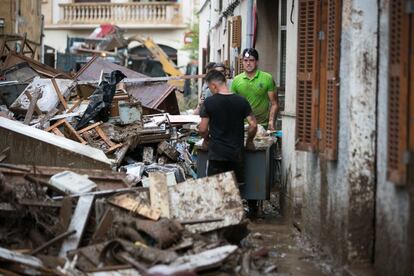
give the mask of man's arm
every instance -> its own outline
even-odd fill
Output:
[[[208,138],[209,130],[208,132],[209,118],[207,117],[202,117],[199,126],[199,133],[201,137],[205,139]]]
[[[278,108],[277,97],[277,92],[273,91],[269,91],[268,93],[268,97],[270,102],[270,109],[269,116],[268,129],[272,131],[275,130],[275,119]]]
[[[208,149],[209,135],[208,124],[209,126],[209,118],[207,117],[202,117],[199,126],[199,132],[200,136],[204,139],[202,147],[205,151],[206,150]]]
[[[248,134],[246,142],[246,149],[253,150],[254,150],[254,145],[253,141],[257,131],[257,123],[256,119],[253,114],[252,112],[248,117],[247,115],[248,129]]]

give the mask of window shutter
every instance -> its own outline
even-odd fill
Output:
[[[296,141],[297,139],[296,150],[312,151],[316,149],[317,142],[316,138],[317,120],[318,116],[317,111],[317,94],[318,94],[316,78],[317,78],[316,69],[318,57],[318,42],[317,33],[319,5],[319,0],[299,0],[298,32],[297,72],[297,84],[296,113],[297,117],[296,122]]]
[[[241,48],[241,41],[242,27],[241,16],[236,16],[232,18],[232,47],[235,48]]]
[[[240,74],[244,72],[243,61],[243,57],[239,57],[238,60],[238,74]]]
[[[407,158],[406,154],[408,149],[408,137],[407,133],[408,121],[408,104],[409,100],[408,93],[408,61],[409,39],[409,15],[405,13],[405,2],[400,0],[392,0],[390,3],[390,26],[389,60],[388,119],[388,147],[387,170],[388,179],[398,185],[405,184],[407,175]]]
[[[239,74],[244,72],[243,66],[242,62],[243,58],[239,56],[238,56],[236,57],[235,57],[234,74],[233,78],[234,77]]]
[[[326,13],[326,23],[325,32],[326,34],[323,40],[323,50],[322,54],[324,58],[322,69],[325,72],[321,72],[321,89],[320,108],[320,122],[322,134],[322,140],[320,141],[319,150],[324,157],[329,160],[337,160],[338,129],[339,109],[339,71],[340,49],[341,17],[341,1],[333,0],[327,0],[324,4],[323,8]]]

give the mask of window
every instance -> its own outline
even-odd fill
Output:
[[[387,143],[388,147],[387,166],[387,173],[388,179],[398,185],[402,185],[406,184],[408,175],[407,165],[413,162],[414,142],[414,64],[414,52],[409,50],[412,49],[414,44],[414,21],[413,10],[410,10],[411,6],[400,0],[393,0],[390,2],[389,31],[389,65],[388,88],[388,120]]]
[[[333,0],[299,0],[298,29],[297,77],[296,130],[297,150],[318,152],[328,160],[336,160],[337,156],[338,130],[339,70],[339,63],[341,12],[341,1]]]

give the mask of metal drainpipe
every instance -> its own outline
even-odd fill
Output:
[[[246,31],[247,29],[246,36],[246,48],[251,48],[253,44],[253,8],[254,0],[248,0],[247,3],[247,22]]]

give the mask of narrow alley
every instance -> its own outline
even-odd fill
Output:
[[[0,0],[0,275],[139,275],[158,276],[175,275],[376,276],[414,276],[414,0],[26,0],[22,1]]]

